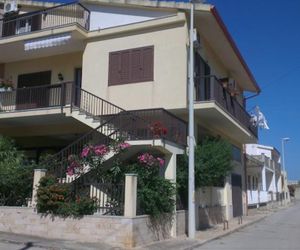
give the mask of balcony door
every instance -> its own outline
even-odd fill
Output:
[[[211,71],[209,66],[204,60],[198,53],[195,53],[195,95],[196,101],[204,101],[209,100],[211,99],[210,92],[210,77]]]
[[[27,74],[23,74],[18,76],[18,83],[17,87],[18,87],[16,99],[16,109],[20,110],[23,109],[29,109],[40,108],[49,106],[50,91],[49,87],[51,83],[51,71],[46,71],[44,72],[40,72]]]
[[[75,97],[74,102],[75,106],[80,107],[81,92],[82,78],[82,68],[76,68],[75,71]]]

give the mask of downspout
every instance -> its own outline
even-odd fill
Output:
[[[246,216],[248,216],[248,191],[247,193],[248,189],[248,185],[247,170],[247,162],[246,151],[245,144],[243,144],[243,160],[245,180],[245,185],[246,201]]]

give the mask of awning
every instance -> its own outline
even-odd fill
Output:
[[[71,34],[69,33],[65,33],[63,34],[50,36],[42,38],[24,41],[24,50],[26,51],[39,49],[52,47],[64,45],[71,39]]]

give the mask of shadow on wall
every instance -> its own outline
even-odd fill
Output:
[[[207,229],[217,224],[223,223],[225,216],[225,206],[213,206],[215,207],[211,207],[199,208],[199,215],[198,219],[199,219],[198,229],[201,230]]]

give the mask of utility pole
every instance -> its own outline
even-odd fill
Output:
[[[189,85],[188,89],[189,119],[189,133],[188,138],[189,138],[188,142],[189,154],[189,170],[188,193],[188,236],[191,240],[195,238],[195,181],[194,170],[195,162],[194,153],[195,149],[194,126],[194,2],[195,1],[191,0],[190,7],[190,25],[189,38],[190,36],[189,43]]]

